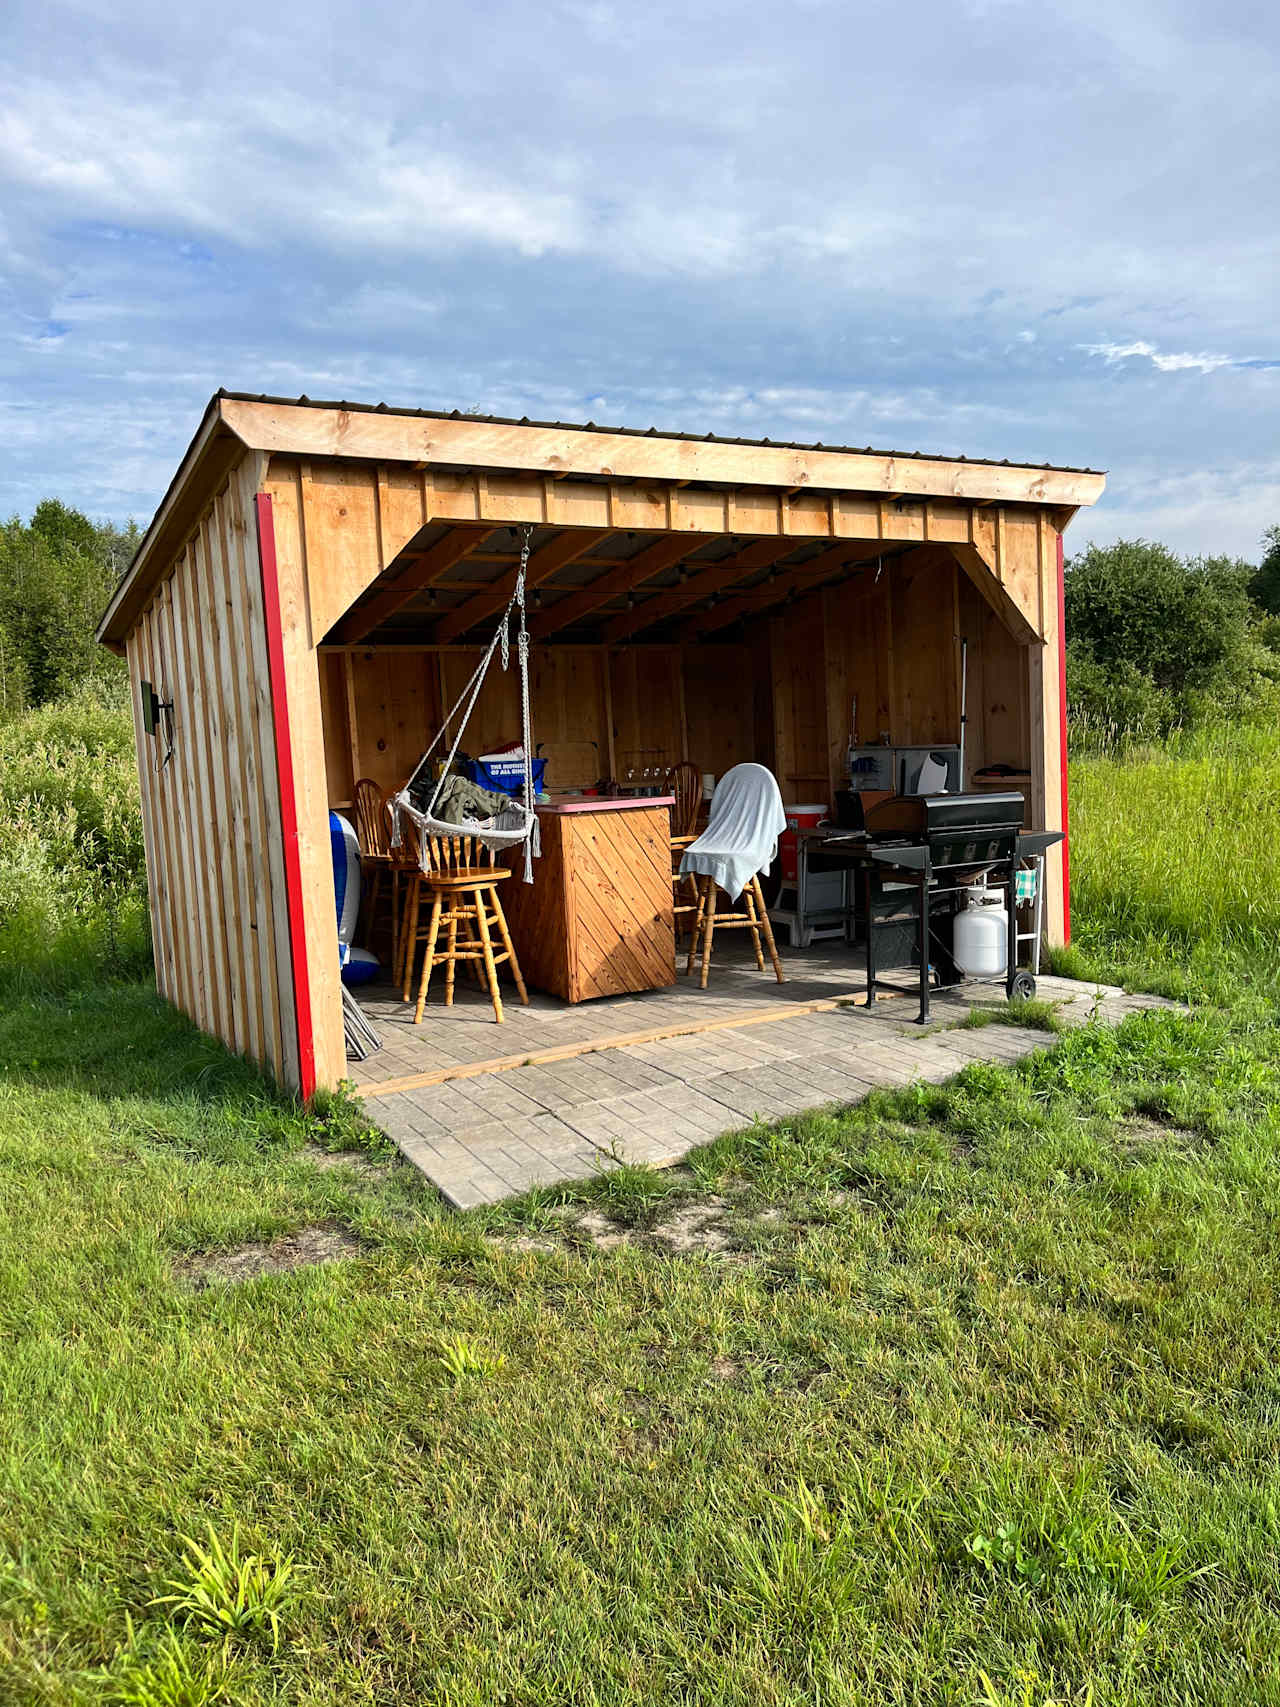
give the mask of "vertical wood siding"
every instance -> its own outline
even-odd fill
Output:
[[[346,1066],[337,946],[335,897],[328,820],[328,785],[317,635],[309,594],[313,570],[320,578],[335,553],[347,562],[361,558],[350,541],[333,537],[344,521],[340,511],[308,517],[299,466],[273,463],[262,484],[268,498],[274,544],[281,650],[280,667],[288,704],[288,733],[292,770],[299,893],[295,898],[308,974],[310,1041],[316,1084],[333,1087],[344,1077]]]
[[[298,1041],[294,1014],[271,688],[267,667],[262,582],[253,510],[262,460],[249,455],[232,472],[128,638],[158,988],[199,1025],[261,1064],[286,1085],[298,1085]],[[152,738],[142,728],[140,682],[149,679],[161,700],[172,700],[173,742],[170,757],[164,723]]]

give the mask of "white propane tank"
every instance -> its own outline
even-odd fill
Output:
[[[1008,916],[1004,906],[988,903],[970,904],[955,916],[952,956],[960,971],[969,977],[994,977],[1004,975],[1007,968],[1007,948]]]

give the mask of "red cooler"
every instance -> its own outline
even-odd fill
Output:
[[[826,803],[809,803],[784,806],[787,828],[779,839],[779,858],[783,882],[795,882],[798,874],[797,863],[797,831],[815,828],[829,815]]]

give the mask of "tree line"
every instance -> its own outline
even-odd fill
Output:
[[[1065,603],[1069,716],[1077,735],[1159,737],[1179,726],[1251,715],[1275,702],[1280,691],[1280,526],[1267,530],[1260,566],[1224,556],[1184,557],[1159,544],[1140,540],[1090,547],[1066,562]]]
[[[107,686],[122,679],[122,664],[98,645],[93,637],[98,620],[138,546],[140,531],[134,522],[122,527],[91,522],[85,515],[55,499],[45,499],[26,524],[16,517],[0,525],[0,718],[9,719],[29,709],[56,702],[92,683]]]

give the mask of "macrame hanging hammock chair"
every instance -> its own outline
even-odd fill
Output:
[[[533,529],[527,525],[522,529],[522,542],[515,587],[483,657],[404,787],[392,797],[392,844],[398,847],[402,842],[402,821],[409,820],[419,832],[420,861],[427,870],[426,837],[471,836],[496,852],[524,843],[524,882],[533,882],[532,859],[540,853],[532,780],[532,739],[529,681],[529,644],[526,609],[526,580]],[[517,617],[516,646],[520,688],[523,771],[523,801],[512,800],[488,819],[448,822],[434,816],[436,808],[494,655],[500,653],[502,670],[510,669],[510,625],[513,614]],[[415,806],[411,792],[460,711],[461,715],[451,747],[425,811]]]

